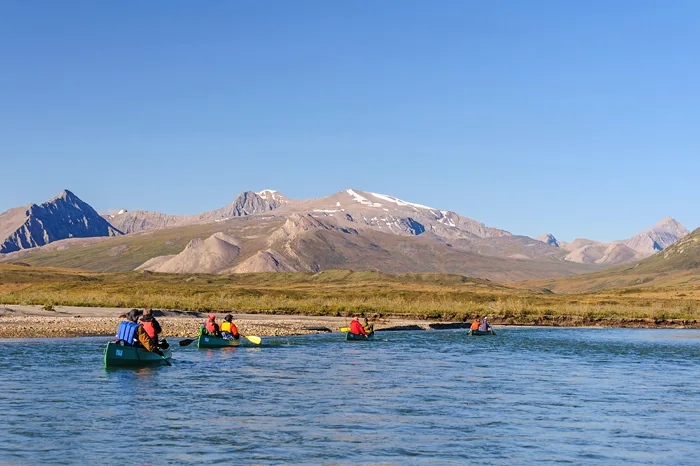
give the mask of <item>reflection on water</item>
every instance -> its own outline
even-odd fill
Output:
[[[543,461],[609,464],[694,464],[700,447],[700,405],[697,378],[700,373],[700,332],[689,330],[501,329],[496,337],[467,337],[464,331],[402,332],[380,333],[374,342],[345,342],[340,334],[271,339],[262,347],[207,350],[173,345],[173,367],[105,370],[101,365],[105,339],[0,341],[0,411],[3,415],[0,433],[0,464],[74,463],[101,464],[144,464],[217,462],[323,464],[333,463],[440,464],[538,464]]]

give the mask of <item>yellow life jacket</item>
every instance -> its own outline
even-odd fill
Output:
[[[231,323],[225,321],[221,323],[220,327],[220,331],[225,332],[231,333]]]

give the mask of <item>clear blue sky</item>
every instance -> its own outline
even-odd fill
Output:
[[[0,210],[48,199],[67,187],[98,210],[129,208],[180,214],[203,212],[228,204],[240,191],[274,188],[293,198],[321,197],[349,187],[390,194],[411,201],[454,211],[496,227],[532,237],[548,231],[565,240],[582,237],[604,240],[625,238],[670,214],[691,229],[699,225],[700,181],[700,2],[692,1],[368,1],[68,1],[0,2]]]

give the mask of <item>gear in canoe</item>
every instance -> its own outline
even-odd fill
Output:
[[[368,320],[365,317],[365,327],[360,323],[357,317],[355,317],[350,324],[349,330],[346,334],[346,340],[350,341],[357,340],[363,340],[372,339],[374,335],[373,325],[369,324]]]
[[[115,342],[109,343],[105,351],[104,361],[106,367],[152,364],[153,360],[170,366],[171,353],[168,349],[169,345],[166,340],[158,341],[158,334],[162,330],[149,309],[146,315],[146,325],[139,323],[139,319],[145,312],[133,309],[126,314],[122,316],[125,320],[119,324]]]

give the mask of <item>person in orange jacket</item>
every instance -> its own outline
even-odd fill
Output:
[[[232,315],[228,314],[220,326],[220,330],[223,338],[228,339],[233,339],[237,340],[241,338],[238,330],[236,326],[232,321]]]
[[[470,330],[478,330],[480,325],[480,322],[478,318],[476,319],[475,319],[471,325]]]

